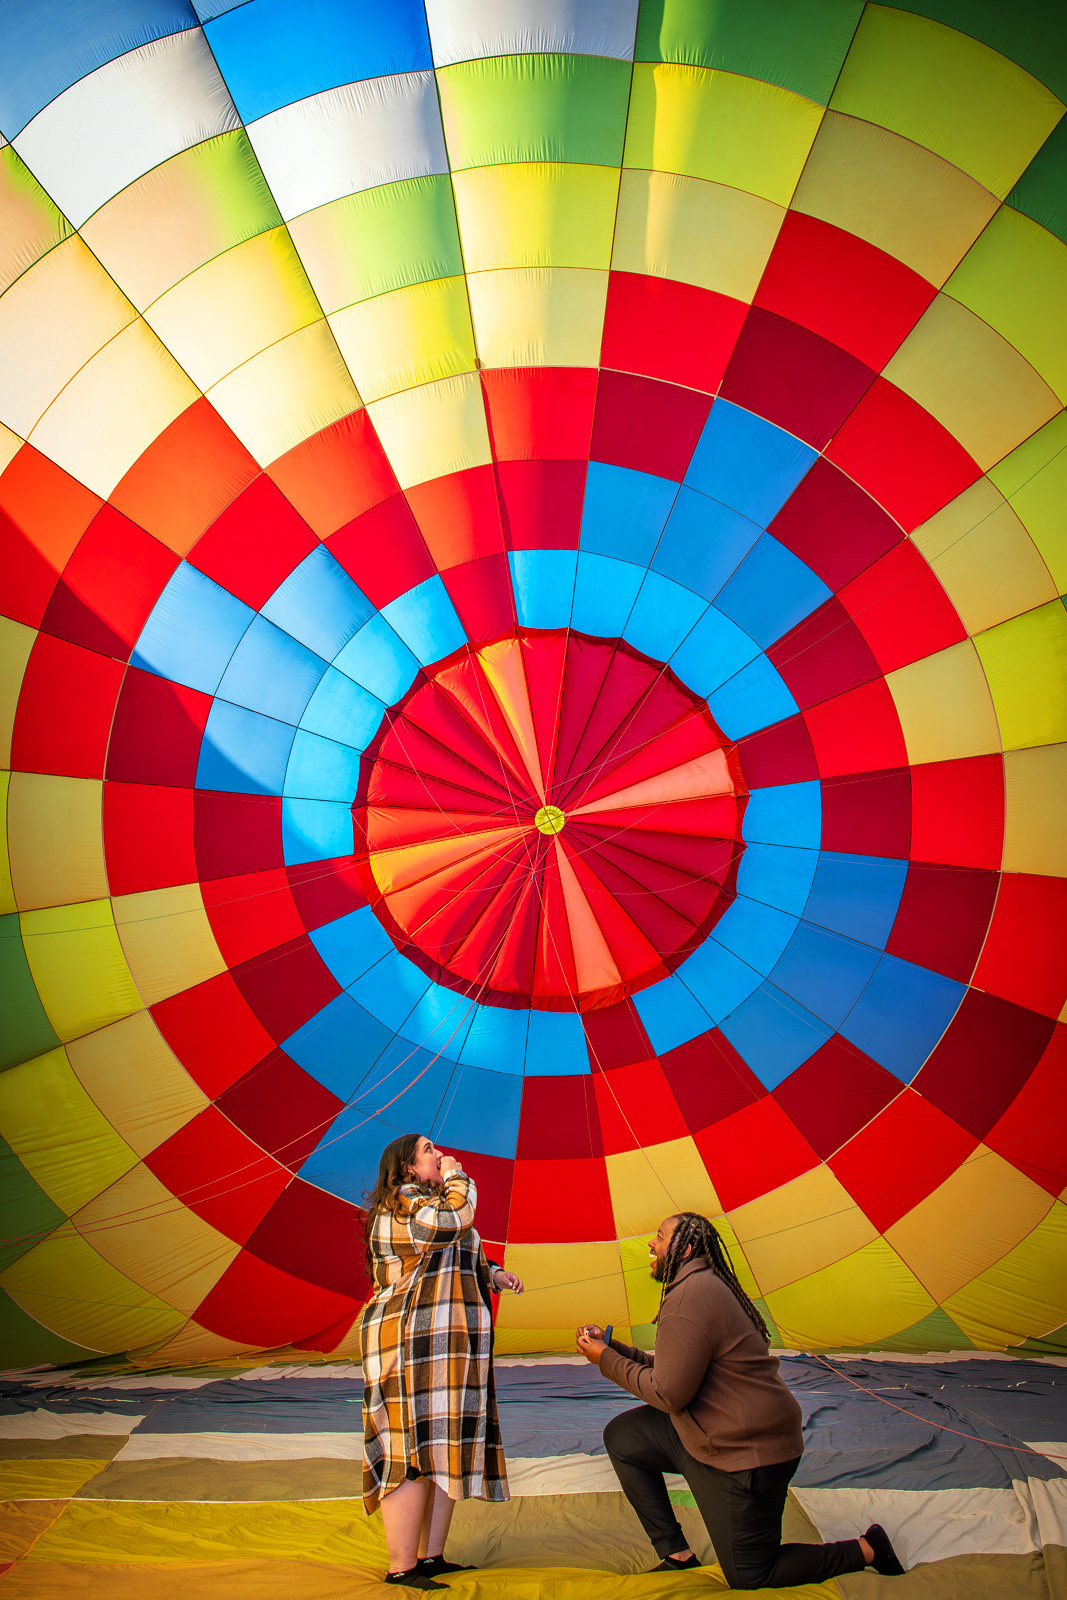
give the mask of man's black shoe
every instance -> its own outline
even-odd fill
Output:
[[[701,1563],[694,1554],[684,1559],[678,1559],[668,1556],[650,1571],[673,1571],[699,1567]]]
[[[870,1525],[863,1536],[870,1545],[874,1557],[873,1566],[875,1571],[882,1575],[903,1575],[905,1570],[898,1558],[889,1537],[880,1524]]]

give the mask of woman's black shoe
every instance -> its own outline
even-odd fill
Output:
[[[873,1563],[874,1570],[882,1575],[903,1575],[905,1570],[898,1558],[889,1537],[880,1524],[870,1525],[863,1536],[871,1547],[874,1558]]]
[[[438,1583],[422,1569],[421,1564],[417,1563],[414,1568],[401,1572],[388,1572],[383,1580],[386,1584],[406,1587],[419,1590],[430,1590],[443,1589],[447,1586]]]
[[[650,1571],[674,1571],[699,1567],[701,1563],[694,1554],[684,1559],[676,1559],[668,1556]]]
[[[442,1555],[432,1557],[419,1558],[418,1563],[419,1568],[430,1577],[436,1577],[441,1575],[463,1571],[476,1570],[473,1566],[455,1563],[446,1560]]]

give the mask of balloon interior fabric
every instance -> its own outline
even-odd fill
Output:
[[[644,1342],[657,1304],[644,1241],[663,1216],[684,1208],[711,1214],[779,1343],[805,1348],[1065,1350],[1067,1275],[1064,872],[1067,423],[1067,57],[1062,6],[958,0],[418,0],[14,0],[0,21],[0,497],[5,808],[2,1314],[7,1366],[121,1354],[173,1365],[267,1346],[350,1352],[364,1294],[359,1204],[387,1140],[414,1129],[458,1153],[478,1180],[480,1231],[529,1287],[500,1306],[498,1350],[566,1350],[574,1323],[593,1316]]]

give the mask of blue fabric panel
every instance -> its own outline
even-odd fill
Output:
[[[748,844],[739,864],[737,880],[737,893],[797,915],[803,914],[818,859],[814,851],[792,847],[752,842]]]
[[[200,750],[196,782],[198,788],[247,793],[281,794],[287,762],[295,731],[291,726],[217,699],[210,711]]]
[[[326,89],[355,81],[433,67],[422,0],[390,0],[388,5],[356,5],[347,0],[255,0],[206,24],[205,32],[244,122]]]
[[[193,0],[193,4],[198,16],[202,22],[207,22],[233,9],[240,5],[247,4],[249,0]]]
[[[385,707],[395,704],[407,692],[419,670],[419,663],[407,646],[382,615],[377,615],[366,623],[338,655],[334,663],[337,669],[370,693],[384,707],[378,718],[379,724]]]
[[[645,576],[645,568],[626,561],[580,551],[578,559],[571,623],[574,628],[594,636],[613,638],[622,634]]]
[[[364,750],[378,729],[386,709],[383,702],[348,676],[331,666],[327,670],[308,703],[300,722],[301,728],[347,745],[359,751]]]
[[[729,739],[737,740],[794,714],[797,709],[796,702],[780,675],[765,656],[761,655],[744,667],[728,682],[708,697],[709,707]]]
[[[623,637],[635,648],[660,661],[669,660],[707,608],[705,600],[670,580],[649,570],[624,630]]]
[[[443,658],[461,647],[466,641],[466,635],[440,576],[434,575],[382,608],[381,614],[404,641],[421,664],[426,666]]]
[[[661,1054],[708,1031],[712,1020],[706,1012],[677,973],[632,996],[634,1005],[656,1053]]]
[[[524,1367],[496,1367],[495,1378],[504,1448],[509,1459],[532,1458],[578,1454],[604,1456],[603,1432],[608,1421],[634,1405],[633,1397],[613,1384],[605,1382],[596,1367],[585,1365],[577,1367],[539,1360]]]
[[[721,1030],[753,1072],[767,1088],[774,1088],[820,1048],[833,1032],[803,1007],[769,983],[765,983],[721,1024]]]
[[[358,784],[360,755],[349,747],[303,730],[297,730],[285,775],[284,792],[287,797],[304,798],[345,802],[350,807]]]
[[[319,545],[295,568],[262,608],[264,615],[326,661],[331,661],[367,620],[375,614],[375,608],[325,546]]]
[[[532,1076],[556,1076],[586,1074],[590,1072],[589,1056],[585,1040],[585,1031],[580,1018],[576,1013],[530,1010],[525,1071]]]
[[[475,1002],[462,994],[431,982],[426,991],[399,1028],[399,1033],[410,1041],[453,1061],[459,1060],[475,1008]]]
[[[0,128],[11,141],[38,112],[71,85],[112,60],[151,41],[197,26],[198,18],[189,0],[108,0],[107,6],[78,0],[15,0],[3,7],[3,73],[0,79]]]
[[[234,650],[255,615],[253,610],[184,561],[173,573],[147,620],[130,659],[133,665],[206,693],[214,693]]]
[[[381,1151],[395,1134],[391,1127],[385,1127],[364,1106],[343,1108],[320,1143],[298,1170],[302,1178],[355,1205],[359,1205],[375,1184]],[[349,1427],[353,1423],[349,1409]]]
[[[798,926],[797,917],[739,894],[716,926],[713,938],[765,978],[781,956]]]
[[[802,913],[806,921],[843,933],[878,948],[883,948],[896,916],[907,872],[907,863],[902,860],[823,851],[819,856],[807,904]]]
[[[819,1018],[837,1028],[861,994],[878,961],[878,952],[868,945],[858,943],[840,935],[802,923],[771,974],[772,981],[782,990],[798,1000]]]
[[[282,798],[282,837],[284,859],[289,866],[351,854],[355,845],[350,802]]]
[[[675,482],[632,470],[596,462],[589,462],[580,541],[580,550],[624,559],[643,568],[649,564],[678,491],[678,486]]]
[[[295,726],[299,721],[313,693],[327,670],[326,662],[261,616],[255,616],[236,647],[217,690],[219,698]]]
[[[706,697],[724,685],[751,662],[762,657],[759,648],[747,634],[715,608],[709,607],[672,657],[670,664],[681,680],[699,695]]]
[[[354,999],[393,1031],[398,1030],[431,986],[431,978],[395,948],[371,969],[349,986],[349,991]]]
[[[683,584],[708,600],[713,600],[761,536],[761,528],[735,511],[682,486],[652,563],[653,569]]]
[[[926,1060],[953,1017],[965,993],[965,985],[884,953],[858,1002],[839,1028],[843,1035],[903,1081],[908,1083]]]
[[[513,1159],[516,1151],[522,1089],[522,1077],[462,1065],[457,1067],[439,1113],[431,1127],[431,1137],[439,1147],[481,1153]]]
[[[746,840],[818,848],[821,836],[821,786],[817,780],[750,791],[744,813],[743,833]]]
[[[684,482],[766,527],[806,474],[818,452],[772,424],[720,398],[713,403]]]
[[[830,597],[831,591],[802,561],[770,534],[763,534],[717,597],[716,606],[735,621],[765,649]]]
[[[572,551],[534,549],[513,551],[508,554],[518,623],[522,626],[548,629],[565,627],[571,622],[577,559],[577,553]]]
[[[522,1075],[525,1058],[529,1011],[478,1005],[475,1010],[460,1059],[463,1064],[503,1073]]]
[[[677,976],[707,1014],[706,1028],[710,1022],[718,1023],[746,999],[760,983],[762,975],[711,937],[677,969]]]
[[[394,1038],[370,1071],[353,1098],[353,1109],[360,1111],[363,1117],[372,1118],[379,1131],[378,1151],[394,1138],[408,1131],[424,1133],[433,1125],[458,1069],[453,1061],[435,1057],[432,1053],[401,1039]]]
[[[396,948],[370,907],[364,906],[312,931],[309,935],[319,954],[337,981],[346,989]]]
[[[354,1093],[372,1063],[391,1042],[392,1033],[345,994],[337,996],[284,1041],[283,1048],[292,1059],[313,1077],[341,1099],[346,1100]]]

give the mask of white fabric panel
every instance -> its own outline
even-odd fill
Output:
[[[371,79],[326,91],[285,107],[248,124],[248,134],[279,209],[286,220],[341,197],[392,181],[446,172],[448,167],[434,75],[428,71]]]
[[[433,58],[437,66],[498,55],[555,52],[585,54],[625,60],[633,59],[639,0],[494,0],[488,7],[483,0],[425,0]]]
[[[75,1436],[93,1435],[126,1436],[144,1420],[144,1415],[98,1411],[79,1413],[67,1410],[52,1412],[39,1408],[34,1410],[0,1416],[0,1439],[58,1439]]]
[[[18,153],[59,207],[77,227],[127,185],[178,152],[240,125],[240,120],[201,30],[193,29],[142,46],[110,62],[73,85],[41,111],[13,141]]]
[[[877,1521],[885,1528],[905,1568],[967,1554],[1024,1554],[1038,1548],[1036,1517],[1024,1483],[1017,1483],[1013,1489],[976,1488],[929,1490],[895,1490],[879,1488],[792,1488],[792,1492],[816,1527],[824,1542],[856,1537],[856,1532]]]
[[[619,1493],[619,1482],[609,1458],[603,1454],[572,1453],[572,1454],[531,1458],[508,1457],[507,1465],[508,1479],[512,1495],[539,1496],[554,1494]],[[688,1487],[682,1476],[665,1474],[668,1490],[684,1490]]]
[[[359,1410],[354,1408],[352,1432],[278,1433],[273,1434],[224,1432],[184,1433],[134,1433],[113,1459],[117,1461],[189,1458],[231,1461],[362,1459],[363,1441]],[[354,1396],[353,1407],[358,1408],[359,1402]]]
[[[1067,1545],[1067,1479],[1043,1480],[1032,1478],[1027,1480],[1028,1497],[1033,1509],[1036,1528],[1036,1542],[1039,1547],[1047,1545]],[[1016,1485],[1021,1491],[1023,1485]]]
[[[233,1381],[270,1381],[294,1378],[305,1380],[349,1380],[362,1386],[364,1382],[362,1367],[349,1361],[342,1361],[316,1366],[301,1363],[272,1365],[256,1367],[230,1375]]]

